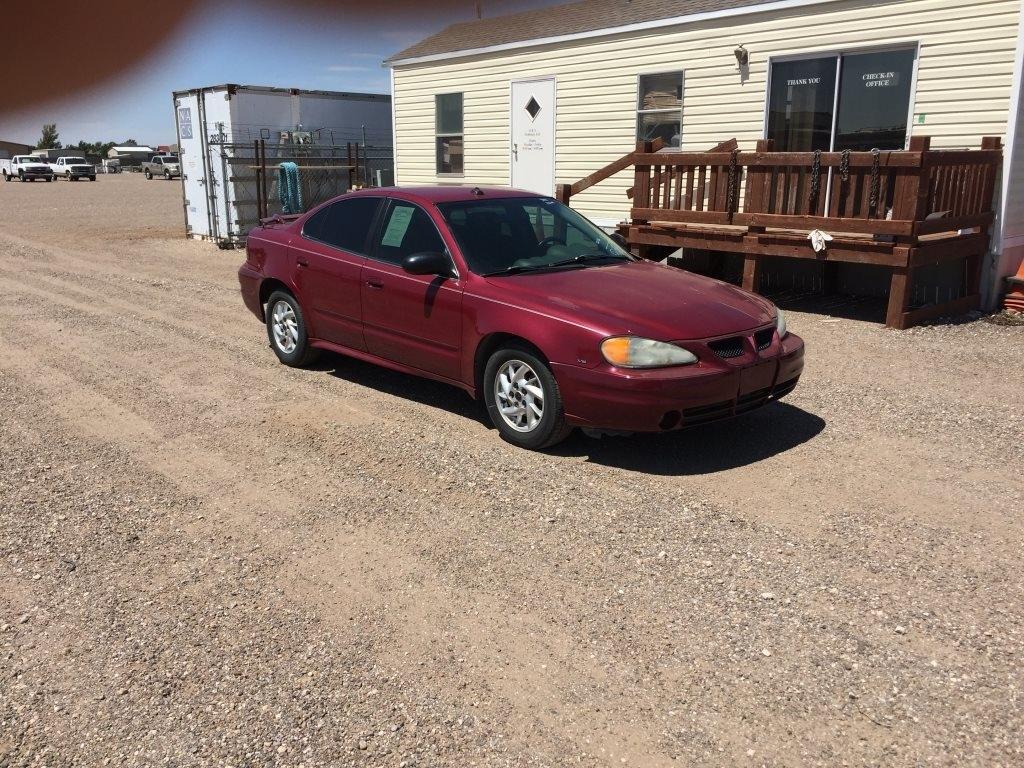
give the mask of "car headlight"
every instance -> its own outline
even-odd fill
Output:
[[[777,309],[776,325],[778,333],[780,339],[784,338],[788,333],[785,315],[781,309]]]
[[[692,364],[697,362],[697,357],[687,350],[673,344],[639,337],[624,336],[608,338],[601,345],[601,352],[607,362],[618,367],[633,368],[650,368]]]

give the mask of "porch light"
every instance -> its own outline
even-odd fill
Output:
[[[749,54],[742,43],[733,51],[740,69],[744,68],[748,65],[749,59]]]

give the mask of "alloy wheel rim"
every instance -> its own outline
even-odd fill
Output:
[[[272,330],[275,344],[284,354],[291,354],[297,348],[299,337],[298,325],[295,311],[287,301],[278,301],[274,306],[272,312]]]
[[[523,361],[514,359],[505,362],[499,369],[494,380],[495,403],[502,420],[512,429],[521,433],[528,433],[537,428],[543,416],[545,395],[542,383],[533,368]]]

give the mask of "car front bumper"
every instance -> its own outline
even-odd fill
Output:
[[[803,370],[804,345],[801,338],[791,333],[781,340],[776,336],[768,348],[760,352],[750,351],[733,360],[702,360],[695,365],[643,370],[620,369],[604,365],[592,369],[560,364],[552,365],[560,389],[568,421],[576,426],[611,431],[640,432],[667,431],[732,417],[755,409],[792,391]]]

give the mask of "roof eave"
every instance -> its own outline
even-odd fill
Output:
[[[495,53],[523,48],[543,46],[594,38],[642,31],[718,19],[838,2],[841,0],[773,0],[760,4],[685,15],[561,35],[502,43],[496,45],[402,58],[390,58],[383,61],[383,66],[398,67]]]

